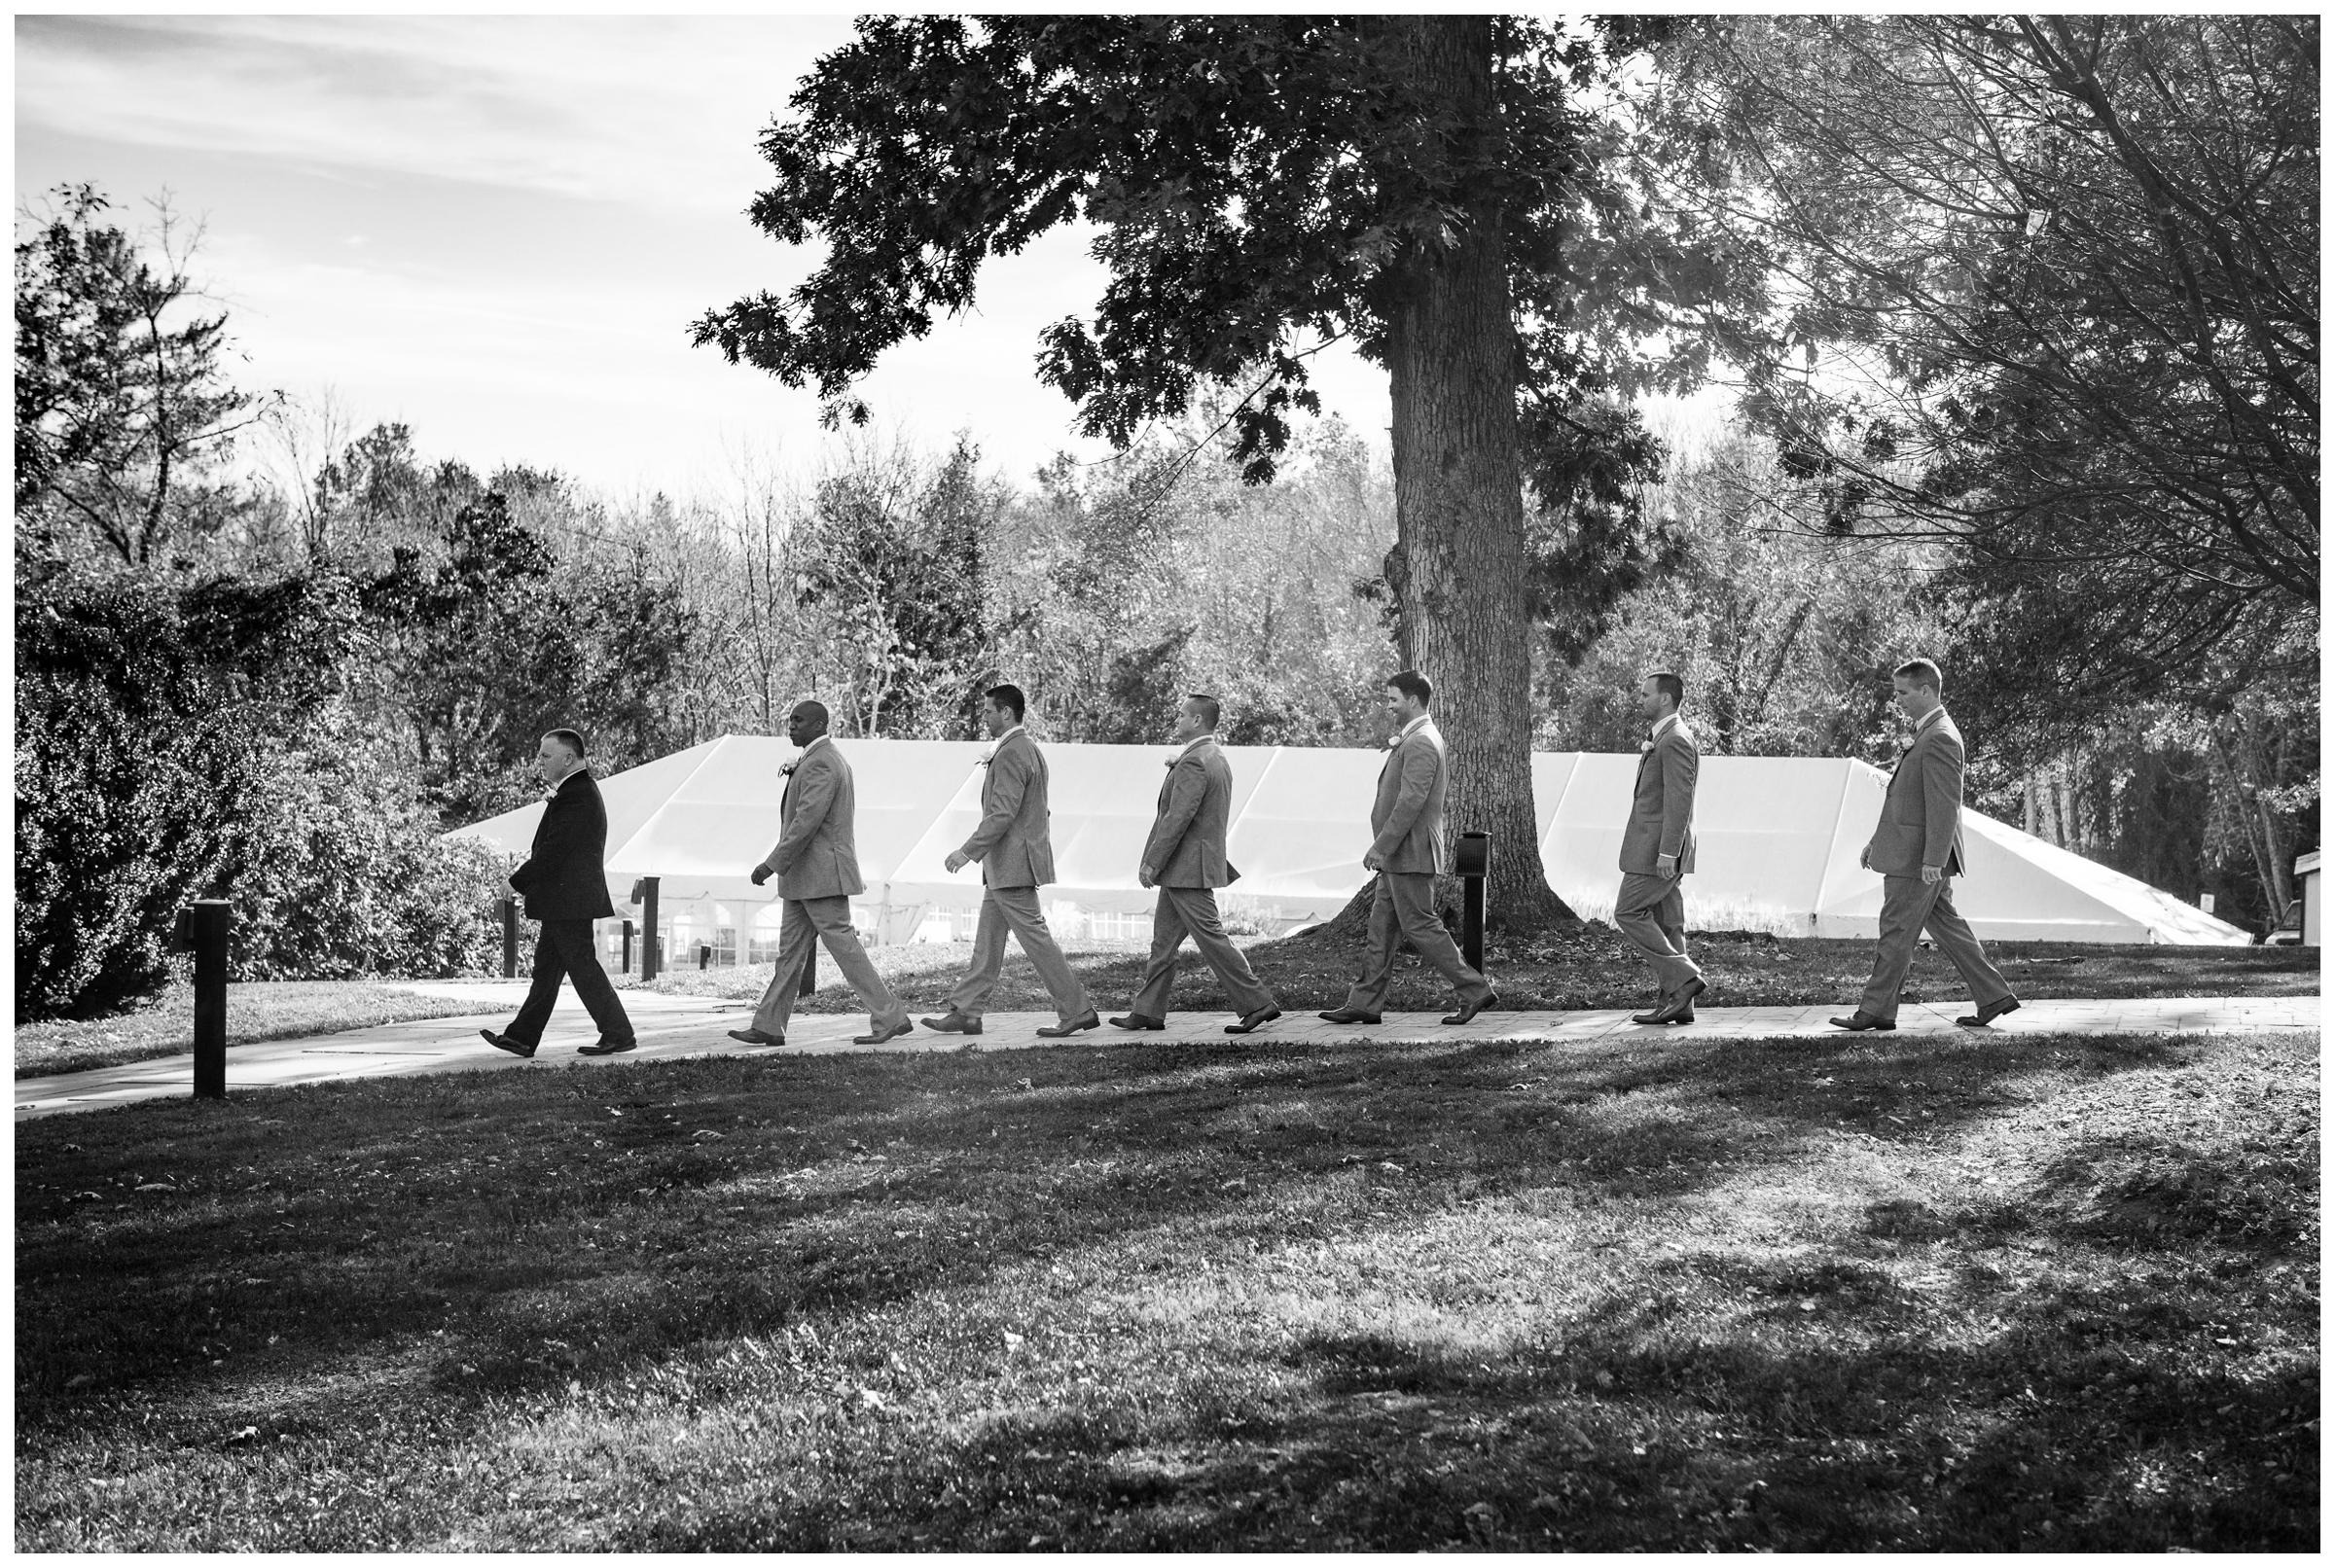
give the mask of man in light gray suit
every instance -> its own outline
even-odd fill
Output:
[[[1942,704],[1942,676],[1935,662],[1917,658],[1893,672],[1893,701],[1916,731],[1889,782],[1880,820],[1859,863],[1885,876],[1875,970],[1855,1012],[1828,1021],[1847,1030],[1894,1029],[1900,990],[1919,937],[1924,928],[1955,966],[1978,1005],[1978,1012],[1956,1020],[1964,1027],[1983,1027],[2021,1005],[1953,904],[1949,878],[1963,872],[1960,809],[1965,755],[1961,734]]]
[[[984,722],[996,742],[987,759],[982,796],[983,817],[970,837],[945,861],[951,874],[973,861],[984,864],[984,891],[972,957],[944,1016],[921,1019],[928,1029],[975,1035],[982,1033],[984,1009],[999,978],[1009,929],[1030,958],[1057,1007],[1059,1023],[1035,1031],[1047,1038],[1061,1038],[1100,1024],[1084,987],[1048,929],[1035,889],[1054,880],[1047,765],[1024,727],[1025,699],[1018,686],[999,685],[985,694]]]
[[[1318,1015],[1333,1023],[1380,1023],[1400,939],[1404,937],[1456,988],[1461,1006],[1442,1022],[1463,1025],[1499,999],[1487,978],[1468,966],[1438,917],[1433,903],[1433,877],[1450,867],[1443,821],[1448,773],[1443,739],[1428,714],[1433,688],[1416,671],[1402,671],[1386,683],[1388,719],[1398,731],[1381,771],[1371,816],[1374,839],[1363,860],[1364,868],[1379,873],[1370,920],[1370,948],[1365,967],[1342,1007]]]
[[[1213,695],[1192,695],[1182,703],[1174,738],[1184,749],[1169,763],[1137,873],[1141,886],[1158,888],[1151,956],[1129,1015],[1109,1020],[1116,1027],[1140,1030],[1164,1029],[1180,945],[1188,933],[1239,1016],[1225,1032],[1243,1036],[1282,1016],[1276,1002],[1222,929],[1213,892],[1239,876],[1227,858],[1232,784],[1232,770],[1214,737],[1221,705]]]
[[[876,1045],[914,1031],[905,1007],[883,983],[862,946],[850,917],[848,897],[864,891],[854,841],[855,795],[850,767],[827,733],[829,715],[823,704],[809,699],[796,704],[788,720],[788,737],[802,752],[782,772],[787,780],[781,803],[782,835],[768,856],[749,873],[757,887],[775,874],[783,907],[780,941],[773,977],[747,1029],[727,1031],[732,1038],[757,1045],[783,1045],[786,1026],[814,940],[822,942],[840,970],[871,1011],[872,1033],[854,1037],[854,1044]]]
[[[1656,671],[1640,682],[1640,711],[1652,723],[1651,738],[1643,744],[1619,859],[1623,876],[1614,910],[1616,928],[1645,953],[1655,968],[1661,991],[1654,1009],[1632,1019],[1641,1025],[1693,1022],[1693,1000],[1707,987],[1685,945],[1682,882],[1695,866],[1693,815],[1700,748],[1679,713],[1684,682],[1672,671]]]

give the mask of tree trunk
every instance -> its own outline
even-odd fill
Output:
[[[1391,574],[1405,649],[1436,689],[1432,707],[1448,746],[1451,773],[1449,831],[1487,831],[1493,841],[1487,919],[1496,929],[1527,930],[1578,919],[1545,881],[1538,849],[1530,763],[1530,644],[1517,421],[1519,344],[1512,315],[1498,202],[1477,195],[1442,242],[1414,240],[1394,271],[1386,319],[1400,574]],[[1490,23],[1484,17],[1416,16],[1378,18],[1406,75],[1453,111],[1455,141],[1497,136]]]

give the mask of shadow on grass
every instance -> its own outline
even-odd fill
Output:
[[[418,1403],[473,1428],[509,1401],[608,1392],[723,1346],[985,1288],[1042,1264],[1108,1254],[1134,1274],[1186,1254],[1267,1249],[1554,1193],[1582,1212],[1650,1212],[1747,1175],[1780,1182],[1847,1138],[1908,1158],[2043,1090],[2190,1060],[2194,1042],[2085,1040],[1700,1045],[1654,1037],[1599,1052],[1518,1043],[1458,1048],[1156,1049],[925,1057],[717,1058],[556,1078],[507,1073],[313,1087],[207,1106],[156,1106],[18,1127],[18,1397],[20,1452],[103,1428],[118,1402],[172,1403],[190,1446],[335,1430],[352,1398]],[[2012,1202],[1880,1202],[1822,1259],[1778,1264],[1714,1253],[1636,1259],[1636,1292],[1568,1309],[1544,1343],[1459,1354],[1369,1335],[1302,1336],[1284,1362],[1308,1394],[1187,1379],[1168,1407],[994,1416],[968,1439],[906,1444],[882,1459],[880,1525],[845,1482],[618,1531],[630,1546],[1024,1546],[1031,1535],[1094,1548],[1507,1546],[2281,1545],[2317,1529],[2295,1373],[2250,1382],[2172,1350],[2239,1309],[2221,1300],[2316,1230],[2316,1163],[2122,1136],[2073,1146]],[[1890,1247],[1997,1248],[2013,1242],[2155,1256],[2170,1271],[2144,1315],[1975,1265],[1916,1293],[1885,1265]],[[409,1369],[353,1396],[342,1372],[360,1362]],[[2174,1439],[2209,1408],[2204,1460]]]

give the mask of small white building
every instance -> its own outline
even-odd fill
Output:
[[[2314,946],[2322,945],[2321,935],[2320,851],[2315,850],[2298,858],[2294,869],[2302,888],[2303,921],[2302,944]]]

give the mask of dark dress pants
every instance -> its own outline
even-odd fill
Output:
[[[631,1042],[635,1035],[619,996],[600,964],[593,940],[593,921],[587,919],[541,921],[529,993],[505,1035],[525,1045],[538,1045],[557,999],[561,979],[569,979],[603,1039],[613,1043]]]

